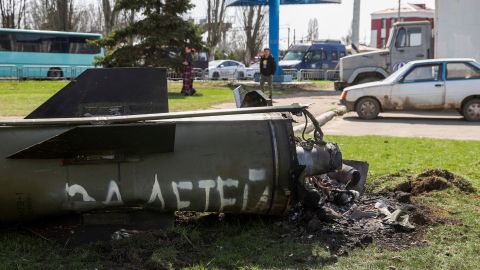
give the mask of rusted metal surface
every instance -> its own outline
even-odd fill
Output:
[[[37,120],[57,123],[53,125],[35,125],[35,120],[22,120],[24,125],[13,125],[0,127],[0,140],[5,143],[0,150],[0,183],[8,188],[0,190],[0,222],[6,222],[28,220],[48,215],[130,207],[150,209],[161,212],[170,212],[178,210],[282,215],[302,198],[305,177],[326,173],[341,167],[342,161],[340,151],[336,145],[324,142],[319,135],[316,140],[304,141],[294,137],[291,118],[287,113],[305,111],[300,105],[285,108],[270,107],[251,111],[268,111],[263,113],[245,114],[244,109],[222,113],[203,113],[209,117],[179,118],[178,114],[169,119],[164,114],[146,115],[143,119],[158,119],[154,121],[140,121],[143,117],[105,117],[106,123],[116,123],[108,125],[85,125],[84,119],[65,119]],[[82,124],[71,127],[77,121]],[[184,117],[193,113],[183,113]],[[284,113],[269,112],[278,110]]]
[[[446,108],[444,103],[438,104],[432,104],[417,102],[413,102],[410,97],[405,97],[401,98],[397,97],[394,101],[386,94],[381,100],[382,111],[407,110],[442,110]],[[453,103],[447,105],[447,108],[457,109],[461,107],[460,104]]]

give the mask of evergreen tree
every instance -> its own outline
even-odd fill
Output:
[[[161,66],[178,67],[181,62],[181,57],[185,46],[191,46],[198,49],[202,46],[201,30],[191,22],[184,20],[181,15],[194,7],[189,0],[117,0],[115,9],[119,11],[137,11],[140,19],[125,27],[114,31],[109,35],[98,42],[98,45],[105,47],[107,52],[104,57],[97,59],[97,63],[107,67],[134,66]]]

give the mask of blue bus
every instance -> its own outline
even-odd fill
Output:
[[[6,29],[0,28],[0,77],[31,78],[74,78],[81,74],[84,70],[94,67],[94,57],[103,55],[103,49],[98,46],[92,44],[88,41],[100,39],[102,36],[98,34],[68,32],[46,31],[15,29]]]

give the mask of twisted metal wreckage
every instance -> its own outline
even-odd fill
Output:
[[[100,77],[83,75],[49,100],[26,119],[0,122],[0,184],[0,223],[29,220],[45,216],[117,209],[148,209],[161,212],[173,212],[178,210],[275,215],[282,215],[299,202],[315,207],[327,202],[342,204],[350,203],[362,192],[365,175],[352,167],[343,164],[340,150],[335,143],[325,142],[319,123],[305,106],[297,105],[167,113],[144,113],[157,105],[149,95],[145,106],[138,106],[143,102],[131,103],[132,97],[121,97],[119,101],[108,95],[99,98],[103,92],[102,77],[110,87],[112,78],[116,78],[120,87],[129,88],[138,84],[121,78],[122,72],[132,72],[128,69],[107,71],[87,71],[94,74],[103,72]],[[314,125],[314,138],[294,136],[292,115],[302,115]],[[75,110],[64,116],[52,111],[66,104]],[[75,88],[82,93],[70,100],[65,96]],[[160,72],[160,78],[165,75],[165,70],[147,69],[142,72]],[[90,116],[105,115],[102,109],[118,116]],[[81,83],[90,81],[88,92]],[[97,86],[92,86],[90,77],[94,78]],[[127,110],[130,115],[122,115]]]

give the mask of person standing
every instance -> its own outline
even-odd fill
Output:
[[[182,88],[181,93],[187,96],[189,96],[193,95],[196,91],[193,87],[193,54],[192,56],[193,49],[187,46],[185,49],[185,56],[184,60],[182,64],[184,65],[183,80],[183,84]]]
[[[260,60],[260,74],[261,72],[260,84],[261,90],[264,91],[264,86],[266,81],[268,83],[269,91],[269,96],[270,100],[272,98],[273,84],[273,77],[275,73],[276,68],[276,64],[275,60],[271,54],[270,53],[270,49],[265,47],[264,52],[264,53]]]

